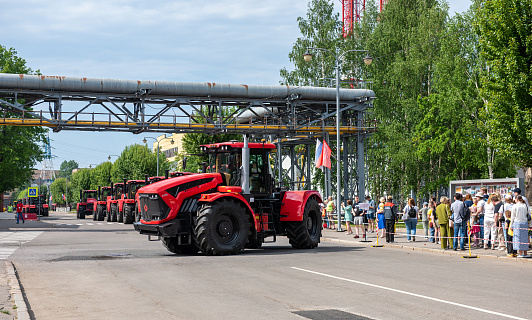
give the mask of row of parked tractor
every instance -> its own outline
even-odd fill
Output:
[[[171,173],[167,170],[164,177],[160,176],[149,177],[146,175],[144,180],[129,180],[125,179],[120,183],[113,183],[109,186],[99,186],[97,190],[80,190],[80,201],[76,207],[77,219],[85,219],[87,215],[92,215],[94,221],[118,222],[126,224],[130,224],[140,221],[140,212],[136,200],[137,190],[146,185],[172,177],[182,176],[187,173],[175,172]]]
[[[23,206],[22,211],[24,213],[34,213],[43,216],[48,216],[50,208],[46,201],[46,199],[45,195],[40,195],[36,197],[29,197],[21,199],[22,201]],[[55,204],[54,207],[52,210],[55,210]]]

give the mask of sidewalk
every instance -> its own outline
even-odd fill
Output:
[[[419,251],[460,256],[469,256],[469,250],[464,251],[445,250],[441,249],[440,244],[432,243],[424,238],[423,230],[416,235],[416,242],[408,242],[406,235],[401,235],[406,233],[406,229],[401,228],[397,228],[396,233],[401,234],[395,236],[395,243],[386,243],[385,238],[379,238],[379,245],[383,245],[387,248]],[[354,234],[348,235],[344,232],[338,232],[335,230],[323,229],[322,236],[322,241],[338,242],[353,245],[362,245],[371,248],[376,244],[377,237],[375,233],[367,233],[367,239],[370,242],[362,242],[363,237],[357,239],[353,238]],[[486,250],[482,248],[471,248],[471,256],[477,256],[480,258],[489,258],[511,260],[527,262],[532,263],[532,258],[528,258],[528,259],[508,257],[506,250],[502,251],[496,250]],[[373,249],[377,250],[380,248],[375,248]]]

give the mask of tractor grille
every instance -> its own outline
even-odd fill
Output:
[[[166,203],[156,194],[139,194],[140,206],[140,210],[143,221],[149,221],[160,220],[164,219],[168,216],[170,209]]]

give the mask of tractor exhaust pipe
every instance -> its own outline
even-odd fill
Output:
[[[123,178],[123,191],[124,199],[127,199],[127,179],[125,178]]]
[[[169,171],[171,170],[167,169],[165,171],[165,179],[168,179],[169,177]]]
[[[148,175],[149,174],[145,174],[145,185],[148,185],[149,180]]]
[[[115,183],[111,182],[111,199],[114,199],[114,184]]]
[[[98,186],[98,201],[101,201],[101,186]]]

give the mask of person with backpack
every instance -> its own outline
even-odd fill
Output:
[[[417,219],[419,212],[419,208],[415,204],[415,200],[412,198],[410,198],[407,205],[405,207],[403,213],[403,220],[405,221],[407,233],[407,242],[415,241],[415,238],[417,226]]]
[[[456,193],[454,197],[455,201],[451,205],[451,211],[453,215],[454,221],[454,233],[453,250],[457,252],[458,244],[460,244],[460,250],[465,250],[464,241],[466,237],[467,227],[467,223],[470,218],[470,210],[462,201],[462,194]]]
[[[393,201],[393,197],[391,195],[387,197],[387,201],[384,205],[384,213],[386,232],[386,241],[387,243],[391,243],[395,242],[394,239],[395,227],[395,223],[397,220],[397,214],[398,210],[396,205],[391,201]]]

